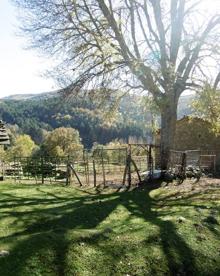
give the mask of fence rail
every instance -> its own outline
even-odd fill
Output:
[[[114,148],[100,148],[96,149],[91,152],[85,151],[78,152],[73,156],[68,156],[56,158],[47,156],[39,157],[15,157],[13,162],[0,162],[0,170],[3,176],[12,178],[16,181],[34,183],[38,184],[57,183],[67,185],[96,186],[101,185],[105,186],[120,185],[126,185],[130,186],[136,184],[153,175],[154,171],[159,170],[161,162],[160,157],[160,146],[145,144],[128,144],[128,147]],[[216,156],[199,150],[189,151],[178,151],[172,150],[170,156],[169,167],[181,171],[189,165],[194,166],[198,166],[207,171],[215,172],[216,168]]]
[[[47,156],[37,157],[14,157],[13,162],[2,162],[0,165],[3,176],[12,178],[16,181],[34,183],[38,184],[55,183],[79,185],[91,185],[95,186],[100,185],[108,186],[115,185],[132,185],[142,180],[141,177],[142,173],[146,171],[151,171],[155,168],[154,150],[156,147],[152,145],[142,144],[130,144],[126,147],[114,148],[97,148],[91,152],[85,151],[78,152],[73,156],[68,156],[56,158]]]

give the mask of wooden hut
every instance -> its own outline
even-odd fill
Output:
[[[5,125],[1,119],[0,122],[0,145],[9,145],[10,143],[9,135],[8,134],[6,130]]]

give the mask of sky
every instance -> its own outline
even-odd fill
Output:
[[[24,50],[25,44],[25,39],[17,36],[16,34],[18,23],[16,20],[16,9],[10,2],[10,0],[0,0],[0,36],[1,40],[0,47],[0,83],[1,87],[0,92],[0,98],[10,95],[16,94],[37,93],[52,91],[58,88],[52,79],[47,79],[41,76],[44,71],[49,68],[51,62],[47,59],[39,56],[37,52],[33,50]],[[220,0],[204,0],[204,8],[218,10],[220,11]]]
[[[51,91],[57,88],[53,80],[41,77],[42,72],[48,68],[49,68],[50,61],[45,58],[39,57],[39,55],[36,51],[24,49],[25,43],[25,39],[16,35],[18,24],[16,20],[16,11],[10,2],[10,0],[0,0],[0,53],[0,98],[10,95],[15,94],[38,93]]]

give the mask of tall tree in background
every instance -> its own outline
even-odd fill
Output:
[[[32,46],[39,48],[50,55],[58,57],[59,62],[55,71],[60,79],[64,79],[67,86],[66,93],[75,93],[82,88],[109,88],[97,90],[109,101],[115,93],[120,97],[130,89],[149,92],[160,109],[161,117],[161,139],[162,167],[166,167],[169,151],[174,142],[175,128],[177,116],[177,106],[180,95],[186,90],[198,86],[197,80],[206,75],[206,68],[212,57],[215,61],[219,56],[219,46],[220,38],[218,30],[220,25],[220,16],[207,14],[206,19],[199,11],[203,1],[187,0],[63,0],[14,0],[22,10],[24,16],[22,25],[25,32],[30,35]]]
[[[37,148],[37,146],[34,142],[29,135],[23,134],[25,135],[18,135],[15,140],[14,145],[8,150],[7,155],[9,159],[13,160],[14,157],[30,157]]]
[[[43,143],[43,148],[46,154],[47,155],[55,157],[60,157],[69,155],[72,156],[79,155],[79,153],[82,153],[83,149],[83,144],[82,146],[81,141],[79,133],[76,129],[60,127],[55,129],[47,134]]]
[[[220,135],[220,89],[217,89],[217,86],[220,81],[220,73],[219,73],[216,78],[214,85],[209,84],[211,83],[206,83],[202,90],[197,93],[197,97],[193,100],[192,105],[193,110],[194,108],[195,115],[196,115],[203,118],[211,123],[213,131],[217,134],[215,135]]]

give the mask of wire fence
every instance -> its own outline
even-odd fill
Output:
[[[131,185],[139,182],[143,180],[145,171],[152,171],[155,167],[155,154],[154,150],[155,146],[144,144],[130,144],[126,147],[114,148],[97,148],[91,152],[87,151],[80,151],[75,153],[74,156],[54,157],[45,156],[37,157],[14,157],[13,162],[2,162],[0,166],[3,178],[12,178],[17,182],[42,184],[57,183],[68,185],[95,186],[102,185],[106,186],[117,185]]]
[[[160,170],[161,159],[160,154],[160,147],[155,145],[145,144],[129,144],[125,147],[115,148],[98,148],[92,151],[81,151],[75,152],[74,156],[54,157],[45,156],[37,157],[14,157],[13,162],[0,162],[0,172],[3,178],[12,178],[17,182],[37,184],[50,184],[57,183],[65,185],[96,186],[102,185],[106,187],[114,187],[123,185],[128,186],[135,185],[151,177],[155,171]],[[207,152],[199,150],[189,151],[178,151],[172,150],[170,154],[169,168],[182,172],[188,166],[200,167],[208,172],[216,173],[216,155],[211,152]]]
[[[177,173],[181,172],[183,173],[185,172],[187,168],[198,168],[204,172],[205,173],[209,173],[216,174],[216,156],[213,151],[211,152],[200,150],[193,150],[179,151],[171,150],[170,153],[170,158],[168,167],[173,170]]]

